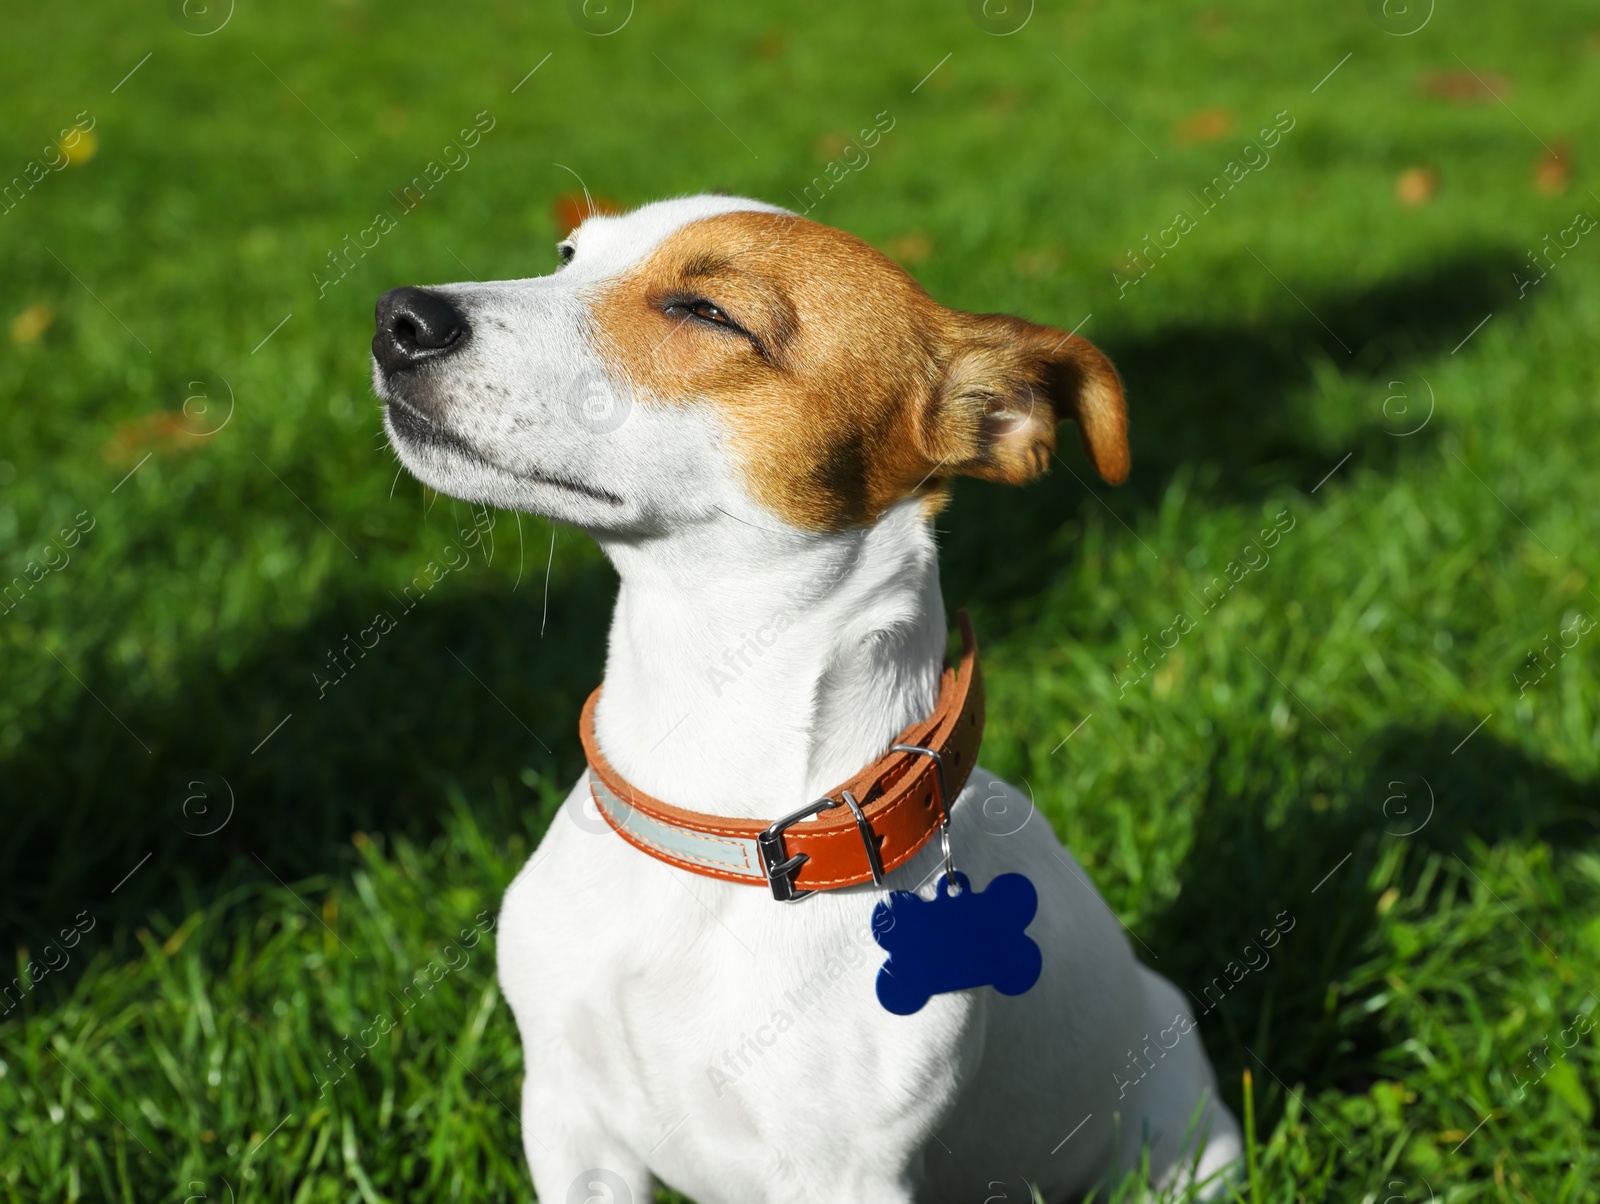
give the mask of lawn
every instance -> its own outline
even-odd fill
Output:
[[[1079,328],[1113,356],[1129,388],[1135,472],[1122,489],[1100,486],[1069,435],[1052,475],[1025,491],[962,480],[940,522],[946,603],[974,613],[991,691],[986,766],[1028,787],[1155,966],[1190,993],[1231,1106],[1252,1102],[1258,1138],[1250,1201],[1584,1201],[1599,1198],[1600,696],[1597,673],[1600,349],[1600,13],[1575,1],[1519,6],[1042,3],[1020,31],[991,4],[693,6],[680,0],[596,5],[169,4],[100,11],[33,4],[7,14],[0,147],[0,318],[0,929],[10,957],[0,995],[0,1196],[10,1200],[515,1200],[531,1195],[517,1129],[522,1053],[492,976],[497,902],[580,768],[577,710],[601,673],[613,574],[586,537],[538,519],[452,504],[396,471],[368,381],[372,302],[391,285],[546,273],[575,192],[626,206],[681,192],[728,190],[806,209],[897,257],[944,303]],[[361,638],[381,612],[395,620],[374,648]]]

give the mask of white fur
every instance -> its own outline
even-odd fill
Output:
[[[587,1198],[592,1182],[644,1204],[659,1179],[705,1204],[1022,1200],[1030,1183],[1048,1200],[1066,1199],[1137,1163],[1146,1140],[1158,1179],[1178,1182],[1201,1143],[1182,1144],[1198,1108],[1205,1177],[1237,1159],[1241,1145],[1196,1032],[1174,1023],[1191,1009],[1171,984],[1139,965],[1118,922],[1027,798],[978,767],[954,807],[954,857],[979,890],[1003,871],[1026,873],[1041,896],[1029,933],[1045,953],[1043,976],[1029,993],[1008,999],[988,988],[934,997],[917,1015],[894,1017],[877,1003],[873,981],[883,958],[867,927],[878,892],[868,885],[779,905],[766,891],[679,871],[629,846],[595,815],[582,777],[535,855],[507,892],[499,932],[500,979],[524,1040],[523,1140],[541,1201]],[[426,378],[430,411],[473,445],[475,455],[395,441],[403,460],[427,483],[457,496],[544,514],[590,531],[621,575],[597,731],[609,759],[637,787],[680,806],[721,815],[770,818],[810,801],[853,774],[933,705],[947,629],[931,525],[909,500],[868,529],[821,536],[791,527],[744,492],[716,423],[703,409],[643,404],[605,371],[584,324],[587,288],[636,262],[669,233],[712,213],[769,207],[734,198],[702,197],[654,204],[622,218],[592,218],[577,232],[574,262],[550,278],[440,288],[470,317],[473,342]],[[573,419],[563,395],[576,375],[608,394],[627,419],[603,434]],[[934,841],[887,883],[929,895],[940,863]],[[1131,1052],[1156,1065],[1128,1088]],[[616,498],[615,502],[532,478],[557,479]]]

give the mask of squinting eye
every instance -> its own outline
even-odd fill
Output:
[[[572,262],[575,255],[575,245],[567,241],[563,241],[557,245],[557,252],[560,265],[564,266]]]
[[[708,301],[698,301],[688,307],[691,313],[702,319],[724,325],[732,325],[730,318],[714,304]]]

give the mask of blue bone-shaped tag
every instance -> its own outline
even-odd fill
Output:
[[[965,875],[955,872],[956,893],[951,893],[951,875],[942,875],[931,901],[906,891],[894,891],[873,910],[872,923],[873,936],[889,955],[877,978],[876,992],[881,1003],[892,1014],[909,1015],[921,1009],[932,995],[989,985],[1004,995],[1021,995],[1033,987],[1042,971],[1042,955],[1036,943],[1024,933],[1037,912],[1037,892],[1031,881],[1021,874],[1009,873],[995,877],[983,892],[974,891]]]

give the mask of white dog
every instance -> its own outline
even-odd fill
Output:
[[[932,522],[955,472],[1020,484],[1046,469],[1058,420],[1074,419],[1088,457],[1106,480],[1121,481],[1129,467],[1122,390],[1109,360],[1084,340],[1009,317],[960,313],[938,305],[894,263],[851,236],[751,200],[701,195],[589,219],[559,247],[561,267],[550,277],[388,292],[378,303],[374,374],[393,447],[421,481],[457,497],[544,515],[592,534],[620,574],[603,691],[584,713],[589,765],[536,854],[508,891],[499,928],[499,976],[525,1045],[522,1134],[539,1199],[554,1204],[591,1197],[645,1204],[659,1180],[705,1204],[1023,1200],[1066,1200],[1137,1166],[1145,1149],[1159,1183],[1205,1181],[1236,1162],[1241,1145],[1181,993],[1137,962],[1118,922],[1028,799],[969,762],[981,730],[981,680],[969,655],[960,674],[942,671],[947,638]],[[972,888],[944,900],[975,905],[998,874],[1024,874],[1038,894],[1027,935],[1043,954],[1036,984],[1013,996],[986,985],[936,994],[912,1014],[892,1014],[875,992],[884,958],[869,921],[891,888],[936,897],[945,843]],[[999,931],[925,965],[935,979],[1005,943]],[[936,745],[954,797],[946,812],[933,757],[888,750],[895,742]],[[756,839],[774,821],[826,798],[818,814]]]

